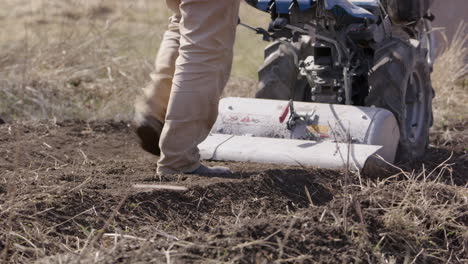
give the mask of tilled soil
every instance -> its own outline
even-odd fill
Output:
[[[77,121],[68,121],[59,123],[50,122],[0,125],[0,262],[29,262],[37,260],[43,263],[136,263],[194,263],[224,262],[239,263],[393,263],[466,263],[468,254],[468,194],[466,190],[468,162],[465,140],[443,147],[431,147],[426,159],[416,164],[401,164],[402,169],[394,169],[371,175],[361,175],[328,170],[240,163],[215,163],[231,167],[235,173],[227,177],[207,177],[182,175],[160,178],[156,174],[156,158],[140,150],[127,122],[104,122],[88,123]],[[187,187],[186,191],[144,189],[134,188],[134,184],[155,184]]]

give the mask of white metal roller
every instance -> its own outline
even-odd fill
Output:
[[[223,98],[220,103],[218,118],[210,136],[199,146],[203,159],[254,162],[291,165],[314,166],[325,168],[342,168],[345,164],[348,148],[351,155],[351,167],[362,168],[370,156],[377,154],[383,157],[387,161],[393,163],[399,139],[399,131],[397,122],[392,113],[384,109],[338,105],[295,102],[294,106],[297,114],[304,116],[303,120],[298,120],[292,128],[288,129],[285,123],[279,122],[279,117],[288,103],[287,101],[241,98]]]

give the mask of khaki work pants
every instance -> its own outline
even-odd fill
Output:
[[[164,123],[159,145],[161,150],[161,156],[158,162],[158,172],[165,173],[192,172],[200,166],[200,155],[197,147],[208,135],[218,115],[218,105],[220,97],[230,75],[233,56],[233,48],[238,17],[240,0],[166,0],[168,7],[175,13],[170,19],[169,28],[164,35],[156,60],[156,67],[155,72],[152,76],[152,83],[145,89],[146,105],[146,110],[151,116]],[[137,107],[136,111],[144,111]]]

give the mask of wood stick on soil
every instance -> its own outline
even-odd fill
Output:
[[[188,188],[183,186],[165,185],[150,185],[140,184],[136,184],[132,187],[139,189],[149,189],[164,190],[183,191],[187,191],[188,189]]]
[[[314,207],[314,204],[312,198],[308,189],[306,185],[304,186],[306,195],[309,201],[309,207]]]

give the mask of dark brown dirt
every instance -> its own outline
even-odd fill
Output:
[[[366,176],[352,175],[346,176],[345,172],[254,164],[228,163],[235,173],[228,177],[175,176],[159,178],[155,172],[156,158],[140,150],[127,124],[123,122],[88,123],[76,121],[55,123],[0,124],[0,262],[28,262],[39,260],[45,263],[88,263],[145,262],[192,263],[223,262],[246,263],[383,263],[387,261],[425,263],[462,263],[467,260],[468,198],[466,188],[468,167],[466,142],[431,148],[425,161],[401,165],[406,170],[414,173],[391,172]],[[187,191],[148,190],[132,188],[134,184],[162,184],[188,187]],[[439,165],[449,158],[445,166]]]

